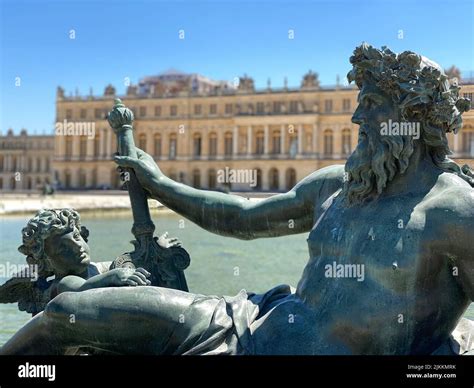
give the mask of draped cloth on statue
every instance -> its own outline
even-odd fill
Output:
[[[275,313],[274,307],[282,306],[287,302],[294,303],[293,293],[289,285],[280,285],[262,294],[249,293],[242,289],[236,296],[208,296],[196,294],[193,301],[184,313],[171,334],[161,354],[186,355],[249,355],[256,354],[254,341],[250,327],[271,310]],[[463,318],[448,340],[432,354],[437,355],[474,354],[474,342],[470,339],[474,337],[474,323]]]
[[[261,316],[267,313],[270,309],[292,293],[289,285],[280,285],[262,294],[247,293],[244,289],[235,296],[212,296],[196,295],[194,300],[182,317],[181,322],[177,324],[164,350],[164,354],[203,355],[248,354],[254,354],[250,325]]]

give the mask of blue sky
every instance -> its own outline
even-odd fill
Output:
[[[322,85],[335,84],[337,74],[343,79],[350,68],[348,60],[355,46],[365,41],[375,46],[387,45],[394,51],[412,50],[431,58],[446,68],[453,64],[466,71],[474,70],[473,39],[474,3],[470,0],[388,1],[347,0],[325,1],[147,1],[42,1],[0,0],[0,129],[4,134],[10,126],[17,133],[23,126],[31,133],[52,132],[55,115],[55,94],[57,85],[63,86],[68,94],[77,88],[81,94],[87,94],[91,86],[95,94],[101,94],[108,83],[115,85],[121,94],[125,91],[124,78],[129,77],[134,84],[143,76],[157,74],[170,68],[200,73],[214,79],[230,80],[245,73],[253,77],[258,88],[266,86],[267,79],[271,78],[273,87],[282,87],[285,75],[290,86],[298,86],[304,73],[309,69],[318,72]],[[294,29],[294,40],[288,39],[288,29]],[[186,39],[180,40],[177,33],[182,29]],[[75,40],[68,37],[72,28],[75,32]],[[15,86],[16,77],[21,77],[21,86]],[[403,30],[403,39],[399,39],[399,30]]]

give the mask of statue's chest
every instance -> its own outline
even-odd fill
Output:
[[[323,257],[323,261],[335,259],[347,262],[359,262],[371,259],[379,260],[390,258],[391,262],[403,261],[407,252],[419,251],[425,224],[424,214],[408,206],[404,206],[403,201],[382,201],[375,205],[346,207],[340,198],[333,196],[326,201],[316,212],[314,226],[307,240],[311,258]]]

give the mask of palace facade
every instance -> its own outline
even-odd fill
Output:
[[[54,154],[54,136],[36,135],[29,135],[25,129],[21,130],[20,135],[15,135],[10,128],[5,136],[0,136],[0,189],[3,191],[35,191],[39,190],[46,184],[51,184],[53,181],[53,174],[52,161]]]
[[[234,84],[221,81],[214,81],[200,75],[168,72],[158,76],[144,78],[136,85],[129,85],[126,94],[120,97],[135,113],[135,144],[154,157],[163,172],[173,179],[199,188],[241,191],[285,191],[313,171],[332,164],[343,164],[358,142],[357,126],[350,121],[357,104],[358,90],[354,87],[339,85],[328,87],[320,86],[317,74],[310,71],[304,76],[299,88],[273,88],[269,84],[265,90],[256,90],[252,79],[246,76],[242,77]],[[112,159],[117,147],[115,135],[105,119],[106,114],[113,106],[116,95],[115,87],[109,85],[102,96],[66,96],[62,88],[58,87],[56,107],[56,134],[54,138],[54,156],[51,162],[55,181],[60,189],[116,189],[120,187],[120,180]],[[458,135],[447,135],[457,163],[474,166],[474,109],[463,115],[464,121],[463,128]],[[236,177],[251,176],[238,172],[254,171],[256,183],[247,179],[221,180],[222,175],[229,177],[228,171],[236,173]],[[461,94],[471,99],[473,106],[474,82],[464,82],[461,86]],[[4,182],[11,182],[12,161],[6,175],[2,175],[4,188],[11,188]],[[32,174],[32,187],[37,178]]]
[[[138,146],[154,157],[163,172],[171,178],[196,187],[212,189],[227,188],[240,191],[254,190],[273,191],[284,191],[315,170],[333,164],[343,164],[358,142],[357,126],[350,121],[356,105],[358,89],[346,86],[320,87],[316,73],[310,72],[305,75],[299,88],[272,89],[270,85],[264,90],[255,90],[252,78],[243,76],[237,86],[205,79],[207,88],[197,85],[196,75],[168,74],[161,77],[148,77],[137,86],[129,85],[126,96],[119,96],[135,115],[135,141]],[[83,136],[56,136],[54,164],[58,180],[64,188],[116,188],[120,185],[114,164],[110,161],[116,149],[116,139],[104,116],[112,107],[116,89],[109,85],[102,97],[65,97],[63,89],[58,89],[57,108],[57,121],[94,122],[95,138]],[[448,135],[457,162],[473,166],[474,148],[474,111],[464,113],[464,127],[458,136]],[[257,182],[253,187],[249,182],[221,182],[219,173],[226,170],[256,170]],[[472,99],[474,85],[462,85],[462,93]],[[180,82],[169,82],[170,77]]]

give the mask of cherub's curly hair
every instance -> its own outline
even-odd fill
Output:
[[[461,167],[446,156],[452,154],[449,148],[446,133],[451,132],[457,133],[462,126],[462,114],[470,109],[470,100],[459,96],[459,87],[456,80],[449,80],[440,66],[427,58],[410,51],[406,51],[397,55],[385,46],[380,50],[365,43],[355,49],[350,61],[353,67],[347,76],[349,83],[354,81],[360,90],[365,82],[372,82],[387,94],[399,106],[402,120],[419,121],[422,129],[421,139],[427,147],[434,164],[443,170],[454,173],[469,183],[474,186],[472,171],[466,166]]]
[[[63,208],[65,209],[45,209],[39,210],[35,216],[29,220],[26,226],[22,231],[22,236],[23,244],[17,249],[22,253],[27,256],[26,260],[29,265],[38,265],[38,276],[44,278],[54,275],[54,270],[48,257],[45,252],[44,241],[51,236],[71,231],[76,227],[85,241],[87,242],[89,231],[85,227],[80,225],[80,216],[78,212],[73,209]]]

